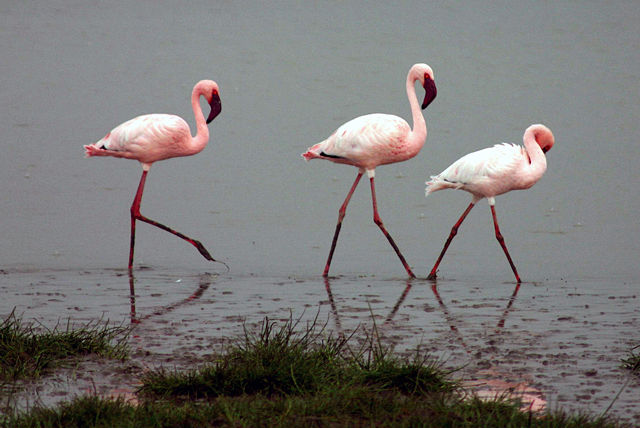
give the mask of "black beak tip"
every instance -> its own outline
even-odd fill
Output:
[[[423,87],[425,91],[425,95],[424,100],[422,104],[422,109],[424,109],[436,98],[437,94],[437,89],[435,83],[431,78],[426,78]]]
[[[214,96],[210,104],[211,108],[211,111],[206,121],[207,125],[208,124],[216,118],[221,112],[221,102],[219,96],[215,95]]]

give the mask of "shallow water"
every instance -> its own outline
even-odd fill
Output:
[[[197,156],[158,163],[150,171],[141,212],[196,238],[231,268],[205,262],[188,244],[144,224],[138,228],[135,279],[135,313],[139,354],[135,364],[167,364],[189,354],[193,365],[216,344],[240,333],[243,320],[252,325],[272,316],[328,317],[331,327],[348,332],[375,316],[390,342],[403,351],[419,344],[455,365],[465,365],[464,377],[491,376],[532,384],[551,405],[601,412],[626,380],[618,362],[638,340],[639,241],[637,184],[640,62],[637,2],[540,4],[504,2],[470,9],[465,2],[405,3],[400,7],[339,2],[319,5],[282,2],[265,7],[244,2],[221,3],[191,2],[188,9],[173,2],[95,5],[78,2],[35,2],[0,6],[1,94],[0,182],[3,190],[0,229],[0,286],[6,298],[0,308],[0,316],[15,311],[46,324],[69,318],[80,323],[103,316],[115,322],[132,319],[127,270],[130,205],[141,171],[135,162],[112,159],[83,159],[82,145],[98,140],[115,125],[141,113],[160,112],[178,113],[194,125],[188,97],[195,81],[213,78],[221,87],[222,113],[210,126],[211,144]],[[466,193],[450,191],[424,197],[424,181],[463,154],[503,141],[520,143],[524,129],[535,121],[549,125],[557,141],[548,157],[548,172],[534,188],[498,197],[496,209],[507,244],[525,284],[514,294],[511,271],[494,237],[489,209],[483,201],[469,215],[440,267],[437,298],[427,280],[406,281],[403,268],[371,219],[369,188],[361,183],[349,207],[331,271],[330,293],[321,277],[339,207],[357,171],[352,168],[320,161],[305,163],[298,155],[350,118],[375,111],[410,117],[403,83],[410,65],[424,61],[433,67],[439,96],[424,112],[429,134],[423,152],[408,162],[378,168],[376,179],[378,203],[385,225],[418,275],[424,277],[440,251],[449,230],[470,200]],[[638,421],[638,380],[632,380],[611,412]],[[84,388],[65,380],[55,391],[63,396]],[[118,376],[105,389],[126,380]]]

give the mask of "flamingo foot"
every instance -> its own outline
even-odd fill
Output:
[[[207,260],[216,262],[217,260],[214,259],[200,241],[194,240],[192,242],[193,244],[203,256]]]
[[[225,263],[221,261],[217,260],[212,257],[208,251],[200,241],[196,240],[192,240],[192,243],[201,254],[206,259],[213,262],[219,263],[225,266],[228,272],[229,270],[229,266]]]

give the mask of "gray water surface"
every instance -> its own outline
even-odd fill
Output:
[[[242,322],[257,323],[266,315],[285,318],[289,312],[314,316],[320,308],[336,329],[350,330],[376,316],[384,320],[397,304],[389,341],[404,350],[420,344],[455,364],[480,369],[488,359],[504,373],[515,373],[540,390],[549,404],[601,413],[626,379],[618,361],[640,340],[638,302],[640,229],[638,221],[640,55],[640,5],[636,2],[501,2],[472,6],[465,2],[404,2],[402,6],[339,2],[307,3],[195,2],[113,2],[97,5],[64,1],[35,1],[0,5],[1,140],[0,285],[6,297],[0,315],[16,311],[46,324],[65,318],[83,321],[107,313],[112,321],[131,317],[128,275],[129,209],[142,170],[134,160],[83,158],[82,145],[97,141],[116,125],[141,113],[177,113],[195,126],[188,96],[198,79],[216,79],[221,89],[222,113],[209,127],[212,141],[200,155],[155,163],[148,177],[141,213],[198,239],[231,269],[207,262],[188,244],[148,225],[139,225],[136,249],[136,309],[142,342],[163,333],[174,338],[151,348],[156,355],[212,352],[194,349],[240,333]],[[433,67],[439,96],[424,112],[429,133],[424,149],[413,160],[377,169],[376,187],[381,217],[417,275],[424,278],[439,253],[451,227],[471,199],[465,192],[445,191],[424,198],[424,181],[464,154],[502,141],[520,143],[526,126],[543,122],[554,132],[556,144],[548,155],[548,172],[533,188],[496,198],[501,229],[523,281],[501,328],[494,332],[514,291],[511,271],[495,238],[488,205],[482,201],[469,215],[441,265],[437,285],[442,305],[424,279],[407,283],[405,271],[372,219],[369,189],[363,182],[350,203],[332,266],[332,304],[321,276],[340,206],[357,172],[354,168],[322,161],[304,162],[299,155],[352,117],[375,112],[393,113],[411,120],[404,84],[409,67],[420,61]],[[640,383],[635,378],[610,412],[638,422]],[[201,288],[199,298],[179,303]]]

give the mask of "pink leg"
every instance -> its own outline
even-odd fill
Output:
[[[341,229],[342,221],[345,215],[347,206],[363,174],[362,172],[359,172],[347,196],[339,210],[339,215],[330,251],[325,268],[323,273],[323,277],[327,277],[330,268],[330,264],[334,253],[338,238],[339,233]]]
[[[512,260],[508,251],[502,235],[499,229],[498,223],[494,206],[492,204],[491,209],[492,215],[495,228],[495,232],[496,238],[500,244],[505,254],[515,276],[517,283],[520,283],[521,281],[515,266]]]
[[[411,278],[415,278],[415,276],[392,238],[388,232],[385,228],[381,219],[378,213],[377,206],[375,191],[374,180],[373,176],[370,179],[373,208],[374,222],[381,230],[386,237],[398,256],[408,274]]]
[[[164,230],[177,236],[194,245],[203,256],[208,260],[215,261],[203,245],[198,241],[188,237],[164,225],[141,215],[140,210],[140,205],[146,179],[147,171],[143,171],[136,195],[133,202],[130,210],[131,214],[131,237],[130,244],[129,269],[132,269],[134,256],[135,234],[135,224],[136,220],[140,220]]]
[[[445,244],[443,249],[440,254],[429,275],[428,275],[427,279],[432,280],[436,279],[436,271],[453,238],[457,233],[458,229],[474,205],[472,201],[462,215],[452,228],[449,236]]]

